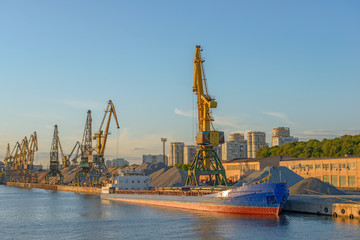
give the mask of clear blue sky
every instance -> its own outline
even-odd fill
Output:
[[[360,133],[360,113],[357,106],[360,101],[360,30],[360,1],[110,1],[0,1],[0,79],[1,85],[0,104],[0,157],[4,156],[7,143],[14,144],[37,130],[39,140],[38,160],[48,163],[53,127],[57,123],[64,150],[67,154],[77,140],[81,140],[87,110],[91,109],[93,113],[93,129],[98,130],[107,99],[112,99],[116,107],[121,131],[116,131],[113,121],[106,154],[108,158],[123,157],[133,162],[139,161],[143,154],[160,154],[162,150],[161,137],[167,137],[169,141],[183,141],[188,144],[192,144],[194,135],[193,112],[193,61],[195,45],[202,44],[209,90],[218,102],[218,108],[214,110],[216,129],[225,131],[227,137],[230,132],[265,131],[270,142],[272,128],[282,126],[290,127],[292,135],[304,140]]]

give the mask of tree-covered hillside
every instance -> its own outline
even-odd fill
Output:
[[[322,141],[314,140],[310,140],[306,142],[296,142],[287,144],[280,146],[270,147],[263,147],[258,150],[256,156],[258,158],[266,158],[264,157],[283,155],[300,158],[307,158],[330,157],[342,157],[346,155],[360,155],[360,135],[345,135],[339,138],[331,139],[323,139]]]

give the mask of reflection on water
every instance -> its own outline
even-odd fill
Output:
[[[25,189],[0,186],[0,227],[1,239],[116,239],[124,238],[131,239],[276,239],[352,239],[360,233],[360,220],[343,219],[339,218],[333,220],[331,217],[287,213],[278,217],[266,216],[254,216],[212,213],[206,213],[199,211],[195,211],[119,202],[100,199],[98,195],[87,195],[68,192],[60,192],[38,189]]]

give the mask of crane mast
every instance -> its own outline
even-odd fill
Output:
[[[98,156],[103,156],[104,154],[109,129],[111,117],[113,114],[118,129],[120,128],[118,122],[116,113],[115,108],[111,100],[109,100],[107,107],[106,111],[105,109],[105,114],[101,124],[98,132],[94,134],[93,139],[98,141],[97,142],[96,150]],[[106,118],[107,114],[109,114],[105,130],[105,132],[103,132],[102,127]]]
[[[13,182],[26,182],[30,183],[33,182],[37,182],[37,177],[33,170],[34,154],[38,149],[36,131],[35,133],[29,137],[31,138],[24,137],[21,143],[17,142],[14,147],[10,153],[10,144],[8,144],[6,154],[4,161],[5,163],[6,181]]]
[[[111,100],[109,100],[105,113],[98,132],[93,135],[92,139],[96,141],[96,152],[97,154],[93,156],[92,166],[89,172],[90,184],[92,186],[100,185],[100,180],[99,182],[100,177],[110,177],[111,175],[105,165],[104,156],[105,149],[107,141],[107,138],[109,134],[109,129],[112,115],[114,118],[118,129],[120,128],[118,122],[116,113],[115,108]],[[107,116],[106,126],[105,127],[105,131],[102,130],[104,124],[106,119]]]
[[[16,142],[16,143],[9,157],[8,158],[8,163],[6,168],[7,170],[7,175],[6,177],[7,181],[13,182],[18,181],[16,171],[17,173],[16,164],[17,159],[20,155],[21,146],[19,142]]]
[[[81,151],[80,169],[76,174],[74,180],[74,184],[77,186],[81,186],[85,184],[89,172],[91,167],[89,160],[90,159],[92,159],[93,150],[92,145],[92,122],[91,111],[89,110],[87,111],[87,115],[83,136],[81,146],[80,145]]]
[[[58,136],[58,127],[56,124],[54,127],[54,131],[53,136],[52,143],[50,151],[50,169],[49,173],[45,176],[45,183],[48,184],[49,184],[49,177],[56,177],[58,174],[60,178],[58,182],[61,183],[63,182],[63,176],[61,172],[60,173],[59,162],[59,150],[58,145],[59,141]]]
[[[70,162],[67,156],[64,155],[60,140],[59,136],[57,136],[57,143],[60,151],[62,162],[63,167],[68,167],[70,166]]]
[[[24,163],[24,181],[27,182],[37,182],[37,176],[34,172],[33,169],[34,155],[37,150],[38,152],[38,146],[36,130],[33,135],[31,135],[29,139],[26,143],[26,151],[25,153],[26,155]]]
[[[214,185],[227,185],[225,170],[214,149],[215,146],[224,143],[224,133],[215,130],[212,121],[214,121],[211,115],[212,113],[211,109],[217,107],[217,103],[214,99],[210,97],[208,93],[204,69],[203,65],[204,61],[201,57],[201,46],[197,45],[196,47],[194,61],[194,82],[193,91],[197,96],[198,119],[199,125],[199,132],[197,133],[195,142],[199,147],[199,149],[189,168],[185,185],[190,186],[196,185],[198,187],[201,175],[208,175],[207,180]]]
[[[83,137],[81,145],[82,156],[88,158],[88,156],[92,154],[93,150],[92,145],[92,122],[91,111],[89,110],[88,109],[86,122],[84,130]]]

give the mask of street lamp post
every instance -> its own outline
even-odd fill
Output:
[[[167,140],[167,138],[161,138],[161,140],[163,143],[163,162],[166,166],[165,155],[165,143]]]

